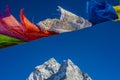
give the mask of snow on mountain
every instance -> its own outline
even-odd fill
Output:
[[[52,58],[46,62],[42,65],[38,66],[35,67],[35,69],[30,75],[27,80],[45,80],[51,76],[52,75],[58,72],[60,65],[54,58]]]
[[[87,73],[83,73],[79,68],[79,67],[74,64],[70,59],[66,60],[64,60],[62,64],[60,64],[53,58],[52,58],[46,62],[42,65],[36,67],[35,70],[31,73],[27,79],[28,80],[92,80],[88,75]]]

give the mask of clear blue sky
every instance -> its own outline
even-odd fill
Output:
[[[25,80],[34,69],[34,67],[41,64],[45,61],[46,61],[50,58],[53,57],[61,63],[63,59],[64,60],[69,58],[85,72],[87,72],[93,79],[94,80],[119,80],[120,78],[120,22],[115,22],[109,21],[95,26],[78,31],[71,32],[69,33],[65,33],[58,35],[44,38],[33,41],[28,43],[15,46],[0,50],[0,80]],[[58,5],[76,14],[85,18],[87,18],[86,11],[86,1],[88,0],[23,0],[0,0],[0,10],[4,9],[7,4],[11,7],[11,12],[19,21],[19,12],[21,8],[25,8],[25,13],[28,18],[32,21],[32,20],[36,23],[47,18],[52,18],[61,16],[60,15],[60,13],[56,11]],[[110,0],[108,1],[114,5],[118,4],[118,0]]]

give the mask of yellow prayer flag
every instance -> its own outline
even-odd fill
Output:
[[[116,20],[120,20],[120,5],[116,5],[118,6],[113,6],[113,7],[115,10],[118,16],[118,19]]]

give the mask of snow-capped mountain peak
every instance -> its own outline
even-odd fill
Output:
[[[62,64],[60,64],[53,58],[52,58],[46,62],[42,65],[36,67],[34,71],[31,73],[27,79],[28,80],[92,80],[88,75],[87,73],[83,73],[79,68],[79,67],[74,64],[70,59],[66,60],[63,61]]]
[[[36,66],[35,69],[30,75],[27,80],[45,80],[51,76],[52,75],[56,73],[57,73],[58,69],[59,71],[60,64],[53,58],[52,58],[43,64],[39,66]]]

